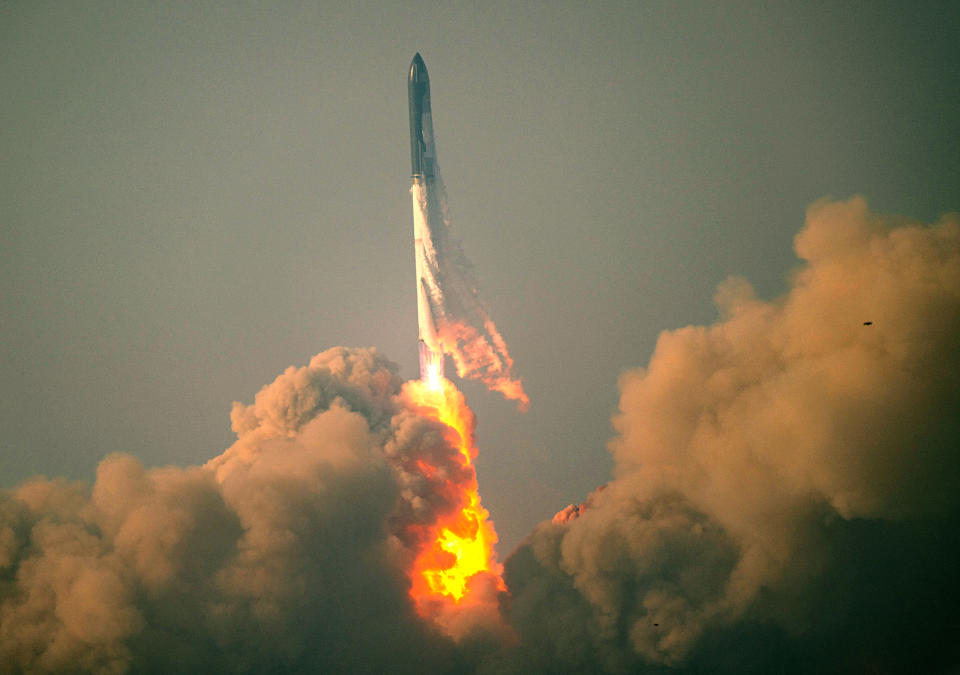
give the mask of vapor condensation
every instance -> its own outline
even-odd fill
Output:
[[[421,272],[434,325],[443,352],[453,358],[459,376],[483,381],[490,389],[499,392],[509,399],[517,401],[522,410],[527,408],[529,401],[519,378],[513,374],[513,363],[506,344],[478,293],[478,284],[473,268],[452,232],[446,193],[439,167],[434,165],[435,176],[426,183],[415,182],[411,189],[415,219],[421,223],[424,266]]]

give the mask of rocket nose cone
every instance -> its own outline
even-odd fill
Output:
[[[424,81],[428,79],[427,71],[424,62],[419,53],[416,53],[411,63],[410,68],[409,81],[412,82]]]

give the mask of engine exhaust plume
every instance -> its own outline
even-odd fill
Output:
[[[407,407],[415,412],[418,418],[428,418],[440,423],[445,446],[456,449],[455,456],[436,454],[425,457],[423,453],[413,461],[417,471],[435,486],[433,490],[446,503],[433,511],[438,515],[429,521],[406,526],[405,538],[414,542],[415,556],[410,570],[411,586],[410,594],[420,614],[435,621],[454,637],[458,637],[456,622],[466,616],[486,615],[497,626],[498,593],[506,590],[502,577],[502,566],[497,561],[494,547],[498,537],[488,513],[481,504],[474,462],[477,455],[475,440],[475,419],[462,394],[449,380],[441,379],[438,388],[423,380],[408,381],[402,386],[401,397]]]

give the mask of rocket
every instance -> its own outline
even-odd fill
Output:
[[[434,387],[438,386],[444,375],[444,355],[437,332],[430,292],[431,285],[428,280],[433,278],[428,270],[428,257],[433,254],[429,226],[429,213],[435,206],[435,165],[436,153],[433,134],[430,100],[430,86],[427,68],[418,52],[411,61],[408,82],[410,125],[411,159],[415,252],[417,291],[419,363],[421,379]]]
[[[412,175],[415,181],[434,178],[435,151],[430,102],[430,84],[426,66],[418,52],[411,61],[408,84]]]

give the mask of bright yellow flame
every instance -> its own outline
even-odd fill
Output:
[[[445,552],[448,556],[434,555],[429,557],[440,566],[421,570],[423,576],[432,593],[452,596],[456,601],[460,601],[466,592],[467,581],[476,573],[490,570],[491,562],[492,542],[487,539],[491,533],[490,523],[486,521],[488,514],[480,505],[475,493],[470,494],[469,502],[461,511],[454,524],[461,532],[456,532],[448,527],[443,527],[435,544],[435,551]]]
[[[413,584],[411,592],[418,602],[430,599],[436,600],[446,597],[459,604],[469,594],[468,583],[477,573],[486,572],[499,577],[502,567],[496,562],[493,548],[497,537],[488,513],[481,505],[475,473],[472,469],[472,460],[476,453],[473,443],[474,419],[462,396],[453,384],[431,369],[427,381],[410,381],[405,386],[405,394],[428,414],[455,430],[458,435],[457,444],[462,465],[471,468],[469,479],[455,486],[459,491],[459,503],[456,511],[440,519],[433,527],[434,534],[431,542],[418,555],[412,571]]]

